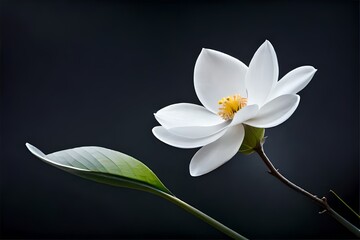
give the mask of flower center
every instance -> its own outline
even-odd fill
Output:
[[[247,98],[243,98],[238,94],[236,95],[225,97],[218,101],[218,104],[221,105],[219,109],[218,115],[222,117],[224,120],[228,120],[233,119],[236,112],[243,108],[247,105]]]

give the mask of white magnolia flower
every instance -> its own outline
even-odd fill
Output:
[[[202,50],[196,62],[194,72],[194,84],[196,93],[203,106],[187,103],[180,103],[167,106],[153,115],[162,126],[153,127],[153,134],[160,140],[172,146],[182,148],[193,148],[202,147],[193,157],[190,163],[190,175],[199,176],[207,173],[217,168],[232,158],[238,151],[244,138],[244,124],[259,128],[268,128],[276,126],[287,120],[297,108],[300,98],[296,93],[303,89],[311,80],[317,70],[311,66],[302,66],[291,71],[278,82],[278,64],[276,54],[273,47],[269,41],[265,41],[255,53],[248,67],[240,61],[228,55],[214,50],[206,49]]]

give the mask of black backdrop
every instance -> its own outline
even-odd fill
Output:
[[[323,2],[266,2],[195,2],[156,1],[144,2],[88,1],[1,1],[1,203],[1,238],[224,238],[222,234],[175,206],[153,195],[128,189],[119,189],[84,180],[61,171],[39,161],[28,152],[23,143],[30,142],[47,153],[77,146],[94,145],[121,151],[138,158],[150,167],[176,195],[249,238],[345,238],[353,236],[328,215],[317,213],[320,209],[309,200],[287,188],[269,175],[258,156],[237,156],[219,169],[203,177],[193,178],[188,174],[188,164],[196,149],[184,150],[165,145],[152,135],[151,130],[157,123],[152,114],[162,107],[179,102],[199,103],[193,88],[193,66],[202,47],[212,48],[229,54],[248,64],[253,54],[265,39],[271,40],[279,58],[280,76],[301,65],[313,65],[318,71],[309,86],[301,92],[301,103],[292,118],[278,127],[267,130],[266,151],[280,171],[301,186],[321,196],[327,196],[336,209],[353,222],[357,220],[327,192],[332,188],[358,211],[359,204],[359,3],[355,1]]]

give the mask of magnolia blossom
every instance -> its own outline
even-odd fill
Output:
[[[296,94],[309,83],[316,71],[312,66],[302,66],[291,71],[278,81],[278,64],[276,54],[270,42],[266,40],[255,53],[248,67],[240,61],[230,56],[215,50],[203,49],[196,62],[194,72],[194,84],[196,93],[203,106],[189,103],[178,103],[163,108],[153,115],[161,125],[153,128],[153,134],[160,140],[169,145],[180,148],[196,148],[201,147],[192,158],[189,168],[191,176],[199,176],[207,173],[217,168],[228,161],[238,152],[245,135],[243,124],[259,128],[268,128],[276,126],[287,120],[295,112],[300,100],[300,96]]]

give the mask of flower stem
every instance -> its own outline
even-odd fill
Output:
[[[207,223],[218,230],[222,232],[231,238],[241,240],[246,240],[247,238],[227,227],[221,223],[195,208],[183,201],[174,196],[165,193],[161,193],[160,196],[169,201],[177,205],[182,208],[196,217]]]
[[[296,191],[304,195],[312,200],[319,205],[324,208],[324,210],[345,227],[354,234],[358,237],[360,238],[360,230],[355,226],[345,219],[334,210],[330,207],[325,197],[320,198],[313,194],[307,191],[293,183],[283,176],[274,166],[270,160],[265,153],[262,144],[259,144],[254,150],[258,153],[261,158],[268,168],[270,174],[278,179],[287,186]]]

